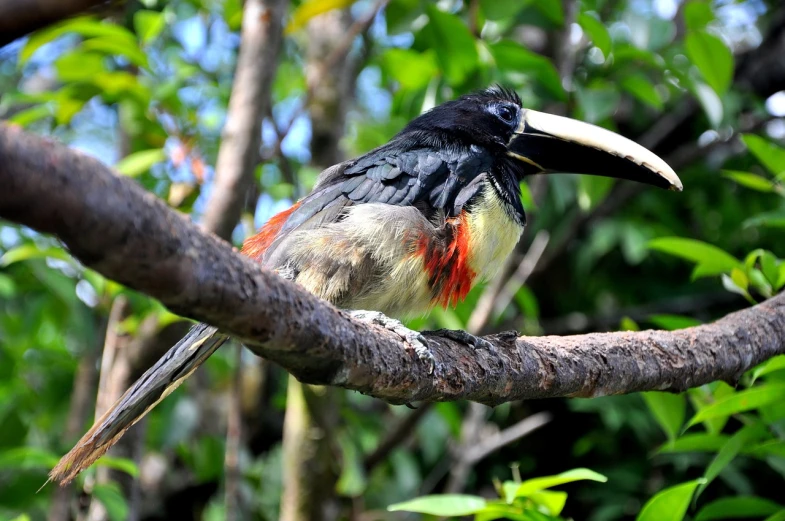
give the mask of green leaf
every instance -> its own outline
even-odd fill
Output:
[[[535,0],[534,4],[535,8],[547,18],[551,22],[558,26],[564,26],[564,13],[561,1],[545,0]]]
[[[745,220],[742,225],[744,228],[753,227],[785,228],[785,211],[779,210],[777,211],[767,212],[761,213]]]
[[[696,433],[692,434],[686,434],[670,441],[662,445],[656,452],[660,454],[664,454],[690,452],[718,452],[727,442],[730,436],[719,434]]]
[[[609,32],[604,25],[595,15],[586,13],[581,13],[578,18],[578,22],[583,31],[596,47],[600,49],[607,60],[611,52],[612,42]]]
[[[286,35],[303,28],[312,18],[335,9],[341,9],[350,6],[355,0],[306,0],[299,5],[292,15],[291,21],[287,25],[285,29]]]
[[[696,326],[702,324],[700,320],[690,317],[680,315],[662,314],[650,316],[648,320],[653,324],[659,328],[672,331]]]
[[[6,267],[14,263],[33,259],[50,258],[72,262],[73,260],[69,254],[64,249],[56,247],[41,248],[35,244],[27,243],[8,250],[0,259],[0,266]]]
[[[703,30],[709,23],[715,19],[710,2],[703,0],[695,0],[687,3],[684,7],[684,17],[686,26],[690,31]]]
[[[721,39],[702,30],[693,30],[688,32],[685,41],[687,55],[695,66],[699,69],[704,79],[718,95],[722,96],[727,90],[732,80],[734,67],[732,52]]]
[[[684,517],[689,506],[692,495],[696,488],[704,480],[701,479],[670,487],[659,492],[646,503],[637,517],[635,521],[681,521]]]
[[[48,117],[52,115],[52,107],[48,104],[40,104],[18,112],[8,119],[10,122],[24,127],[44,118]]]
[[[139,49],[135,41],[120,40],[110,37],[99,37],[87,40],[82,43],[82,49],[90,51],[97,51],[105,53],[109,55],[119,55],[124,57],[137,66],[147,68],[148,64],[147,56]]]
[[[762,376],[781,370],[785,370],[785,355],[779,355],[759,365],[752,370],[752,378],[753,382]]]
[[[607,477],[586,468],[578,468],[555,475],[536,478],[524,481],[519,486],[516,491],[516,497],[525,497],[535,492],[575,481],[587,480],[601,482],[607,482]]]
[[[718,400],[714,403],[698,411],[688,423],[687,426],[690,427],[702,421],[709,419],[720,417],[726,417],[741,412],[752,410],[769,404],[785,398],[785,383],[768,383],[728,395]]]
[[[146,44],[158,37],[166,25],[165,14],[161,12],[141,9],[135,13],[133,22],[136,33],[141,43]]]
[[[111,521],[123,521],[128,518],[129,507],[117,483],[108,483],[104,484],[98,484],[93,487],[92,493],[94,497],[100,501],[105,508]]]
[[[770,193],[775,191],[775,186],[772,181],[763,177],[752,173],[727,170],[722,171],[724,177],[734,180],[739,184],[748,188],[761,192]]]
[[[543,507],[550,516],[558,516],[564,508],[568,495],[566,492],[560,491],[555,491],[543,490],[529,495],[528,498],[537,505]]]
[[[474,38],[468,28],[459,17],[439,10],[435,5],[428,3],[426,9],[429,21],[422,31],[430,41],[431,47],[435,50],[437,60],[448,82],[453,85],[461,85],[477,67],[479,58]]]
[[[684,396],[680,394],[661,392],[643,392],[642,395],[650,410],[661,427],[670,440],[674,440],[678,435],[684,422],[686,414],[686,400]]]
[[[137,177],[150,169],[154,165],[166,159],[166,153],[164,149],[150,149],[133,153],[120,160],[114,168],[121,173],[130,177]]]
[[[648,244],[649,248],[666,253],[697,263],[701,269],[697,272],[701,276],[716,275],[730,271],[741,266],[740,261],[720,248],[697,240],[675,237],[665,237],[651,240]]]
[[[578,202],[581,210],[588,211],[600,204],[606,197],[614,185],[614,179],[606,177],[592,176],[578,176]]]
[[[765,426],[760,423],[755,423],[743,427],[732,436],[720,450],[707,468],[704,474],[704,482],[700,484],[696,493],[696,497],[700,495],[705,489],[727,466],[742,450],[743,448],[760,439],[766,436],[767,432]]]
[[[473,514],[481,510],[486,507],[486,500],[480,497],[460,494],[444,494],[442,495],[430,495],[391,505],[387,507],[387,511],[402,511],[428,514],[438,516],[464,516]]]
[[[785,521],[785,509],[766,518],[764,521]]]
[[[384,70],[400,84],[403,89],[420,90],[426,87],[438,70],[434,54],[431,50],[421,53],[412,50],[392,48],[385,51],[381,58]]]
[[[16,447],[0,453],[0,469],[14,469],[18,470],[27,469],[38,469],[42,468],[49,469],[56,465],[59,460],[58,456],[44,449],[35,447]]]
[[[15,295],[17,291],[16,284],[13,278],[3,273],[0,273],[0,297],[5,298],[10,298]]]
[[[563,101],[566,97],[558,72],[550,60],[525,48],[516,42],[504,40],[488,46],[499,70],[525,74],[533,78],[540,84],[555,98]]]
[[[751,517],[761,517],[770,515],[779,511],[783,506],[770,500],[753,496],[739,496],[723,498],[710,502],[701,509],[695,517],[694,521],[710,521],[720,519],[731,519]]]
[[[695,95],[698,99],[712,127],[716,128],[719,127],[723,120],[724,108],[722,101],[716,92],[709,86],[701,82],[694,82],[693,89]]]
[[[366,476],[362,461],[362,455],[357,446],[350,436],[345,434],[338,436],[338,442],[340,446],[342,458],[341,473],[336,486],[336,491],[343,496],[353,497],[360,496],[366,488]]]
[[[779,289],[776,286],[778,282],[780,261],[769,251],[764,251],[761,256],[759,261],[760,263],[762,273],[775,289]]]
[[[104,455],[96,461],[95,465],[102,466],[123,472],[133,477],[138,477],[139,473],[139,469],[135,462],[131,459]]]
[[[20,65],[26,63],[37,49],[42,46],[65,34],[76,33],[88,38],[97,37],[105,37],[129,45],[135,45],[136,39],[132,33],[120,25],[99,21],[90,17],[77,17],[51,26],[35,33],[29,38],[19,54]]]
[[[743,134],[742,140],[753,155],[775,176],[779,176],[785,173],[785,149],[755,134]]]
[[[513,18],[525,7],[531,2],[528,0],[480,0],[480,8],[487,19],[495,21]]]
[[[621,85],[622,88],[640,101],[658,110],[662,110],[663,103],[652,81],[642,74],[634,74],[622,78]]]
[[[90,81],[93,76],[99,73],[106,71],[105,61],[106,57],[98,53],[86,52],[80,50],[61,55],[55,62],[55,69],[57,72],[57,77],[64,82]]]

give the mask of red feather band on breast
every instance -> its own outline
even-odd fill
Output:
[[[420,237],[417,247],[417,254],[423,257],[424,266],[429,276],[429,282],[436,302],[443,307],[454,306],[459,302],[464,300],[471,289],[476,274],[469,264],[470,248],[469,250],[470,230],[466,220],[467,214],[463,211],[458,218],[447,219],[446,242],[424,235]]]
[[[300,203],[298,202],[289,208],[275,215],[260,229],[258,233],[246,240],[243,245],[242,253],[254,259],[259,259],[275,239],[290,215],[299,207]]]

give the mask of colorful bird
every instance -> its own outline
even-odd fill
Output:
[[[394,318],[421,315],[436,306],[451,307],[464,299],[474,285],[494,276],[518,242],[526,221],[518,184],[527,176],[540,173],[568,172],[628,179],[680,192],[682,185],[674,171],[658,156],[620,135],[583,122],[523,108],[517,93],[498,86],[444,103],[416,118],[388,143],[361,156],[323,170],[312,192],[288,209],[272,217],[257,234],[246,241],[242,252],[340,308],[375,311]],[[148,371],[147,371],[64,457],[51,473],[51,479],[66,483],[100,456],[129,428],[194,371],[228,338],[210,326],[199,324]],[[439,332],[481,347],[483,342],[465,332]],[[392,326],[393,330],[406,332],[405,327]]]

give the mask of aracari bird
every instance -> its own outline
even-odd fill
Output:
[[[554,172],[580,173],[626,179],[678,191],[683,187],[675,172],[655,154],[618,134],[583,122],[526,109],[515,92],[496,86],[437,106],[414,119],[388,143],[357,158],[324,169],[311,193],[269,220],[256,235],[246,241],[242,252],[338,307],[357,310],[372,310],[394,317],[422,315],[435,306],[452,306],[464,299],[475,284],[493,277],[513,250],[524,229],[525,217],[518,184],[529,175]],[[129,428],[205,361],[227,338],[212,326],[195,325],[189,333],[133,385],[60,462],[50,477],[65,483],[97,459]],[[481,344],[480,340],[460,332],[448,332],[469,343]]]

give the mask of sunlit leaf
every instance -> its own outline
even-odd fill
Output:
[[[730,519],[760,517],[768,516],[777,512],[784,508],[782,505],[767,499],[753,496],[739,496],[731,497],[721,498],[705,505],[694,518],[695,521],[709,521],[721,519]]]
[[[596,17],[592,14],[585,13],[581,13],[578,18],[578,22],[584,32],[596,47],[602,51],[606,59],[610,56],[612,41],[607,29],[603,23]]]
[[[770,193],[774,191],[774,183],[770,180],[756,174],[745,172],[727,170],[723,170],[723,176],[733,180],[739,184],[746,187],[757,191]]]
[[[673,440],[677,437],[685,420],[686,412],[686,400],[684,396],[680,394],[661,392],[645,392],[640,394],[646,402],[650,410],[669,439]]]
[[[78,17],[51,26],[37,32],[30,36],[24,46],[20,51],[19,58],[20,63],[24,63],[42,46],[65,34],[75,33],[88,38],[103,37],[114,40],[125,45],[134,45],[136,41],[135,35],[120,25],[100,21],[90,17]]]
[[[607,482],[607,477],[603,475],[586,468],[578,468],[556,475],[543,477],[527,480],[521,483],[516,491],[516,497],[525,497],[535,492],[571,482],[586,480],[601,482]]]
[[[138,176],[149,170],[152,166],[166,159],[166,153],[164,149],[151,149],[133,153],[120,160],[114,168],[122,174],[132,177]]]
[[[306,0],[293,12],[291,20],[287,25],[285,29],[287,35],[302,28],[313,18],[317,16],[336,9],[344,8],[352,4],[355,0]]]
[[[781,511],[774,514],[763,520],[765,521],[785,521],[785,509],[781,510]]]
[[[661,329],[670,330],[670,331],[692,327],[702,324],[700,320],[690,317],[680,315],[660,314],[650,316],[648,320],[653,324]]]
[[[688,56],[700,71],[703,77],[716,93],[721,96],[726,92],[732,80],[734,67],[732,52],[720,38],[702,30],[690,30],[685,37],[685,47]]]
[[[704,480],[696,480],[664,489],[651,498],[643,507],[641,511],[637,516],[636,521],[681,521],[686,513],[690,503],[692,495],[696,488]]]
[[[486,504],[486,500],[480,497],[460,494],[445,494],[439,495],[424,496],[411,500],[391,505],[387,507],[387,511],[402,511],[420,513],[441,516],[464,516],[473,514],[485,508]]]
[[[548,514],[552,516],[558,516],[563,510],[567,500],[568,494],[562,491],[557,491],[544,490],[528,495],[528,499],[539,506],[544,507]]]
[[[525,7],[532,1],[530,0],[480,0],[480,8],[487,19],[493,21],[508,19],[514,17]]]
[[[133,477],[138,477],[139,473],[139,469],[135,462],[131,459],[104,455],[96,461],[95,465],[102,466],[123,472]]]
[[[768,374],[785,369],[785,355],[779,355],[759,365],[752,370],[752,378],[753,382],[759,378]]]
[[[775,176],[779,176],[785,172],[785,148],[779,146],[755,134],[743,134],[742,140],[753,155]]]
[[[707,419],[727,416],[741,412],[752,410],[785,398],[785,383],[767,383],[767,384],[754,387],[728,395],[718,400],[713,404],[707,406],[699,411],[692,417],[688,423],[688,427],[692,426]]]
[[[139,39],[143,44],[147,44],[158,37],[166,25],[166,20],[163,12],[152,11],[143,9],[138,11],[134,15],[134,27]]]
[[[406,49],[391,48],[385,51],[381,58],[385,71],[397,81],[398,81],[403,88],[415,90],[422,89],[426,87],[438,70],[434,53],[430,51],[419,53],[415,51]]]
[[[34,244],[30,243],[26,243],[6,251],[0,258],[0,266],[6,267],[14,263],[31,259],[52,258],[72,262],[73,260],[69,254],[64,249],[55,247],[41,248]]]
[[[695,263],[702,268],[698,274],[702,276],[715,275],[728,272],[741,266],[740,261],[720,248],[698,240],[676,237],[664,237],[651,240],[648,247]]]

